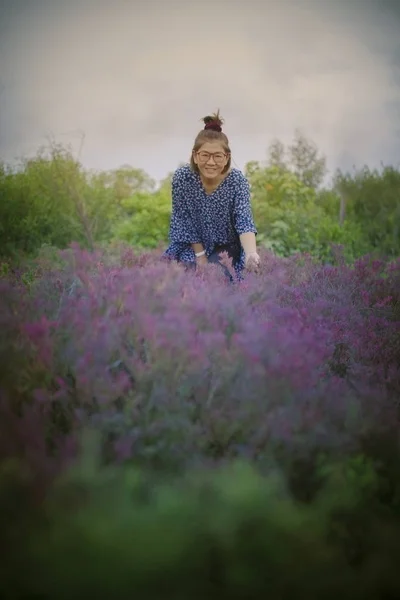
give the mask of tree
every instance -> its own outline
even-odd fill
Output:
[[[129,165],[124,165],[117,169],[92,174],[92,180],[106,188],[112,189],[115,200],[119,203],[124,199],[131,197],[134,194],[141,192],[153,192],[155,188],[155,181],[146,173],[141,169],[134,168]]]
[[[316,146],[312,141],[307,139],[299,130],[296,130],[292,144],[286,149],[283,143],[278,139],[273,140],[268,149],[267,153],[268,157],[266,166],[278,168],[281,172],[290,171],[296,175],[299,180],[306,186],[313,189],[317,189],[322,183],[327,172],[326,163],[326,156],[320,155]],[[249,166],[249,172],[255,169],[257,164],[253,161]]]
[[[346,218],[359,223],[362,228],[370,246],[385,256],[398,256],[400,252],[400,235],[399,231],[400,213],[399,191],[400,187],[400,171],[391,166],[385,166],[380,173],[378,170],[371,170],[366,166],[360,169],[355,169],[353,174],[337,171],[333,181],[334,189],[346,200]]]
[[[283,143],[278,140],[274,140],[270,145],[268,151],[268,164],[273,167],[276,167],[282,170],[288,169],[285,161],[285,147]]]
[[[316,189],[321,185],[327,172],[326,163],[326,157],[319,154],[318,149],[314,143],[306,138],[299,130],[296,130],[293,143],[288,147],[289,163],[297,177],[307,186]]]

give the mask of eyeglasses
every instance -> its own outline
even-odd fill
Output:
[[[227,155],[221,152],[214,153],[210,153],[205,151],[201,151],[197,153],[198,159],[199,157],[200,162],[204,163],[208,162],[212,156],[216,164],[220,164],[223,163]]]

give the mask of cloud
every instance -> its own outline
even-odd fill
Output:
[[[161,177],[187,157],[194,137],[201,126],[199,118],[216,107],[221,109],[239,167],[250,159],[263,159],[268,144],[274,136],[288,141],[297,126],[315,140],[335,166],[345,159],[358,163],[395,159],[399,146],[397,109],[400,105],[400,85],[393,57],[396,47],[396,20],[392,11],[381,16],[369,1],[360,12],[359,3],[304,2],[241,0],[205,0],[201,3],[167,0],[149,0],[135,3],[119,0],[112,3],[71,0],[67,3],[45,0],[30,4],[17,0],[11,16],[0,9],[0,20],[10,20],[2,32],[0,72],[1,129],[0,154],[8,160],[19,153],[35,150],[50,132],[63,141],[66,133],[83,130],[86,136],[82,160],[89,166],[106,168],[128,163],[145,168],[152,176]],[[76,144],[76,134],[69,138]]]

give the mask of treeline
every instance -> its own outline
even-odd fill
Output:
[[[64,249],[73,241],[88,249],[117,240],[127,242],[143,250],[167,245],[171,203],[170,189],[171,173],[159,186],[142,170],[127,166],[111,171],[95,172],[86,170],[69,149],[53,144],[48,148],[40,149],[34,158],[24,160],[17,169],[0,163],[0,257],[8,259],[35,254],[44,244]],[[281,257],[300,252],[308,252],[320,260],[330,261],[332,243],[344,245],[346,257],[351,260],[368,253],[389,257],[400,255],[400,170],[393,167],[385,167],[379,172],[366,166],[351,173],[336,172],[327,186],[326,159],[310,141],[297,131],[292,144],[286,147],[278,140],[271,144],[265,164],[253,161],[246,165],[245,172],[252,186],[254,215],[259,232],[259,241]]]

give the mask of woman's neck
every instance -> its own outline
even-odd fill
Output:
[[[221,182],[222,180],[222,178],[221,177],[216,180],[212,179],[213,180],[209,180],[201,178],[204,188],[208,191],[216,189]]]
[[[209,180],[206,178],[202,176],[200,176],[203,186],[207,192],[211,192],[215,190],[222,182],[226,177],[229,173],[227,172],[217,177],[219,178]]]

